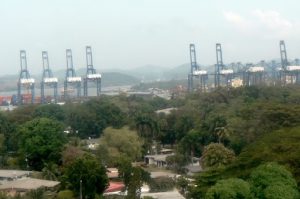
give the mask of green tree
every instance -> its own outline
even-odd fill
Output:
[[[106,124],[104,120],[97,120],[96,115],[94,111],[89,111],[87,108],[80,104],[80,105],[76,104],[76,105],[71,104],[73,105],[67,105],[66,110],[66,123],[71,129],[71,133],[82,138],[94,137],[98,137],[104,128],[105,128]]]
[[[29,166],[36,170],[42,170],[44,163],[52,162],[58,164],[61,158],[61,154],[63,147],[66,142],[66,138],[63,132],[63,128],[62,124],[54,120],[49,119],[45,118],[40,118],[27,122],[18,129],[18,133],[20,137],[19,142],[20,140],[20,151],[23,156],[22,161],[24,162],[25,158],[27,159]]]
[[[176,185],[180,192],[185,195],[185,194],[188,188],[189,184],[189,183],[188,179],[182,176],[180,176],[180,177],[176,179]]]
[[[117,160],[119,157],[124,156],[128,157],[131,161],[135,161],[139,159],[141,157],[142,143],[143,143],[135,131],[129,130],[128,127],[124,127],[120,129],[114,129],[110,127],[106,129],[105,129],[103,134],[100,139],[98,153],[99,153],[101,158],[108,164],[114,164],[115,160]]]
[[[79,157],[82,157],[85,153],[81,148],[77,147],[67,144],[64,149],[62,153],[62,164],[64,167],[67,166]]]
[[[16,125],[14,125],[10,120],[9,122],[9,117],[6,115],[8,114],[0,113],[0,143],[1,141],[0,148],[0,152],[4,159],[6,155],[7,157],[7,152],[17,151],[18,147],[18,137],[16,134]],[[3,164],[6,162],[0,162]]]
[[[74,195],[72,191],[70,190],[61,190],[63,191],[58,192],[57,199],[74,199]]]
[[[205,199],[251,199],[252,197],[249,183],[243,180],[235,178],[230,178],[232,179],[221,180],[219,181],[207,191]]]
[[[105,167],[99,163],[97,159],[90,155],[86,154],[82,157],[78,158],[73,162],[67,166],[65,170],[64,177],[66,184],[68,184],[67,188],[69,188],[75,192],[78,196],[80,193],[80,186],[82,186],[82,193],[85,198],[90,199],[94,199],[96,194],[102,194],[108,185],[108,180]]]
[[[194,124],[195,120],[194,119],[190,114],[191,113],[185,113],[181,111],[177,111],[179,112],[176,112],[178,118],[177,119],[174,125],[174,127],[176,134],[176,138],[178,141],[182,139],[188,132],[194,128]]]
[[[131,161],[126,157],[120,157],[118,160],[118,165],[117,165],[119,173],[119,177],[124,181],[125,187],[128,192],[128,193],[126,198],[131,199],[140,198],[141,190],[141,188],[144,182],[149,182],[150,180],[150,174],[139,167],[132,167]]]
[[[181,173],[185,173],[186,171],[186,169],[184,168],[189,162],[190,161],[188,157],[182,154],[178,153],[177,153],[174,155],[168,156],[166,159],[166,160],[168,167],[169,168],[170,168],[176,172]]]
[[[168,107],[168,104],[169,106],[168,100],[165,99],[161,97],[154,97],[149,103],[150,105],[154,107],[154,109],[163,109]]]
[[[140,114],[142,115],[138,115],[135,119],[136,124],[136,128],[140,136],[145,138],[149,140],[152,140],[157,137],[156,136],[158,132],[158,127],[153,115],[145,114]]]
[[[8,195],[4,192],[0,192],[0,199],[9,199]]]
[[[44,164],[44,168],[42,170],[42,175],[44,179],[49,180],[54,180],[52,181],[58,180],[58,176],[62,175],[61,174],[60,170],[59,169],[58,165],[51,162],[50,163],[46,163]]]
[[[46,199],[45,193],[45,189],[44,188],[40,188],[36,190],[32,190],[26,193],[25,198],[26,199]]]
[[[227,128],[225,127],[216,127],[215,130],[216,133],[218,138],[218,143],[222,143],[220,142],[224,141],[225,138],[229,137],[230,134]]]
[[[201,133],[195,130],[191,130],[181,139],[179,145],[183,152],[187,153],[187,157],[188,155],[191,159],[197,155],[199,157],[202,145],[201,141]]]
[[[9,121],[13,123],[14,124],[18,124],[16,125],[22,124],[33,119],[33,114],[35,110],[36,106],[37,105],[24,105],[26,106],[21,106],[14,110],[9,113],[8,116]]]
[[[227,148],[222,144],[217,143],[213,143],[209,145],[205,147],[205,148],[202,155],[202,163],[205,168],[215,168],[225,166],[231,163],[235,160],[235,155],[233,151]]]
[[[254,170],[253,171],[250,176],[249,182],[251,183],[251,187],[254,193],[256,198],[275,199],[279,199],[283,198],[288,199],[295,199],[299,198],[299,193],[297,189],[297,184],[291,173],[282,166],[281,166],[276,163],[267,163],[262,165],[261,165]]]
[[[54,104],[44,104],[46,105],[41,105],[37,106],[33,113],[33,117],[40,117],[52,119],[63,122],[65,118],[65,114],[63,109],[60,105]]]
[[[141,194],[141,188],[144,182],[149,182],[150,176],[150,174],[139,167],[132,167],[131,170],[131,174],[129,180],[129,182],[127,188],[128,193],[126,197],[126,198],[131,199],[139,199]]]
[[[162,176],[154,178],[151,179],[149,184],[150,190],[150,192],[164,192],[173,190],[175,186],[175,182],[173,178],[165,176]]]
[[[117,106],[114,104],[110,102],[110,100],[103,98],[99,98],[101,99],[96,99],[90,100],[82,105],[90,112],[96,115],[96,122],[99,122],[105,124],[104,128],[103,129],[108,126],[112,126],[115,128],[120,128],[124,125],[126,120],[126,116],[124,112]]]
[[[1,143],[3,140],[3,143],[1,145],[0,153],[6,153],[4,152],[11,151],[16,151],[17,149],[17,137],[15,131],[15,125],[10,121],[9,120],[6,114],[0,113],[0,127]],[[4,137],[1,136],[3,135]],[[6,154],[2,154],[4,155]]]

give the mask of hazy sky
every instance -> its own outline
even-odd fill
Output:
[[[57,70],[66,68],[65,48],[72,48],[75,69],[85,67],[85,45],[91,45],[93,50],[94,64],[98,71],[110,68],[133,68],[149,64],[167,67],[172,67],[189,62],[189,43],[196,43],[198,62],[202,64],[215,64],[215,43],[222,43],[224,62],[228,63],[237,61],[250,62],[266,59],[279,58],[279,40],[284,39],[286,43],[288,52],[288,58],[300,57],[300,16],[299,12],[300,0],[1,0],[0,7],[0,75],[18,73],[20,69],[19,62],[19,50],[23,49],[27,51],[28,68],[32,74],[40,74],[42,69],[41,50],[48,50],[51,68]]]

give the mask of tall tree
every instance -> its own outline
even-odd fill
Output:
[[[188,154],[186,155],[188,156],[192,159],[196,155],[200,155],[201,148],[203,148],[201,140],[201,133],[195,130],[191,130],[181,139],[179,145],[182,151]]]
[[[76,160],[66,167],[64,177],[70,189],[74,191],[77,195],[82,194],[83,198],[94,199],[96,194],[102,194],[108,185],[108,178],[106,174],[106,170],[104,166],[100,164],[96,158],[90,155],[86,154],[81,157],[76,159]]]
[[[296,199],[300,197],[299,192],[297,188],[297,184],[291,173],[286,169],[282,166],[281,166],[276,163],[267,163],[262,165],[261,165],[254,170],[251,174],[249,180],[251,184],[252,190],[257,198],[275,199]]]
[[[59,164],[61,157],[61,153],[63,149],[63,145],[66,143],[66,139],[65,135],[63,131],[63,125],[57,121],[45,118],[40,118],[27,122],[18,129],[18,133],[20,138],[20,146],[19,151],[24,155],[24,159],[26,158],[30,167],[36,170],[42,170],[44,163],[48,163],[51,162]]]
[[[125,157],[121,157],[118,159],[118,163],[119,177],[124,180],[123,181],[125,185],[125,187],[128,193],[126,198],[131,199],[139,199],[140,197],[141,192],[141,188],[144,182],[145,182],[149,183],[150,179],[150,173],[143,170],[142,168],[138,167],[132,167],[131,161],[127,158]]]
[[[252,199],[252,197],[249,183],[241,179],[240,179],[230,178],[232,179],[221,180],[217,182],[217,184],[211,187],[206,194],[206,199]]]
[[[129,130],[128,127],[124,127],[120,129],[114,129],[110,127],[106,129],[105,128],[104,133],[100,139],[98,152],[101,159],[102,158],[106,163],[107,164],[111,165],[115,164],[115,162],[119,157],[124,156],[128,157],[131,161],[135,161],[139,159],[140,158],[142,154],[141,153],[143,141],[139,138],[136,132],[132,130]]]
[[[79,105],[75,104],[77,105],[67,105],[66,110],[66,123],[71,129],[71,133],[82,138],[94,137],[98,137],[104,128],[105,128],[106,124],[104,120],[97,120],[95,112],[89,110],[81,104]]]
[[[33,113],[33,117],[42,117],[52,119],[54,119],[58,121],[64,121],[65,117],[65,113],[63,109],[60,105],[54,104],[47,104],[43,105],[37,106]]]
[[[220,167],[225,166],[231,163],[235,160],[235,155],[233,151],[227,148],[223,145],[218,143],[213,143],[207,146],[206,146],[202,155],[202,163],[205,168],[216,168]]]

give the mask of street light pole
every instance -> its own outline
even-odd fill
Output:
[[[80,178],[80,199],[82,199],[82,180]]]

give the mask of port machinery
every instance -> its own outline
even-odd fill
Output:
[[[281,66],[282,67],[278,68],[280,83],[284,85],[287,84],[300,84],[300,70],[299,61],[300,60],[296,59],[294,65],[288,62],[287,53],[285,43],[282,39],[279,44],[280,46],[281,65]]]
[[[70,95],[69,94],[69,89],[71,86],[77,90],[77,97],[78,99],[81,95],[81,85],[82,79],[80,76],[76,76],[76,74],[75,70],[73,66],[73,62],[72,51],[71,49],[66,49],[66,61],[67,67],[65,79],[64,84],[64,100],[69,99]]]
[[[207,71],[203,70],[201,70],[201,67],[197,64],[196,51],[195,44],[190,44],[190,59],[191,67],[190,72],[188,75],[188,89],[190,92],[194,91],[195,87],[194,81],[194,77],[198,78],[199,80],[197,87],[201,92],[205,92],[207,87],[207,83],[208,75]]]
[[[101,88],[101,74],[96,72],[96,70],[93,65],[93,61],[92,52],[91,46],[86,46],[86,61],[87,67],[86,76],[84,79],[84,96],[87,97],[88,97],[89,82],[95,83],[96,85],[96,95],[99,96],[100,96]]]
[[[57,88],[58,90],[58,78],[54,77],[49,65],[48,52],[46,51],[42,51],[43,70],[41,85],[41,103],[50,103],[46,101],[45,95],[45,91],[46,87],[54,88],[53,89],[53,102],[56,103],[57,103],[58,93]]]
[[[246,69],[244,73],[243,84],[246,86],[259,85],[263,84],[265,79],[264,80],[265,74],[265,62],[263,59],[259,64],[255,65],[251,64],[252,63],[246,64]]]
[[[27,61],[26,52],[25,50],[21,50],[20,53],[20,65],[21,69],[18,81],[18,86],[17,101],[18,105],[24,104],[23,103],[23,99],[22,90],[26,89],[27,92],[29,92],[30,90],[31,102],[33,104],[35,100],[35,79],[31,78],[30,75],[30,74],[27,68]]]
[[[216,58],[217,62],[215,66],[215,75],[214,73],[215,79],[215,88],[218,88],[224,85],[228,88],[229,87],[231,86],[231,83],[234,76],[234,72],[233,69],[230,69],[224,65],[223,60],[222,47],[220,43],[217,43],[216,46]]]

